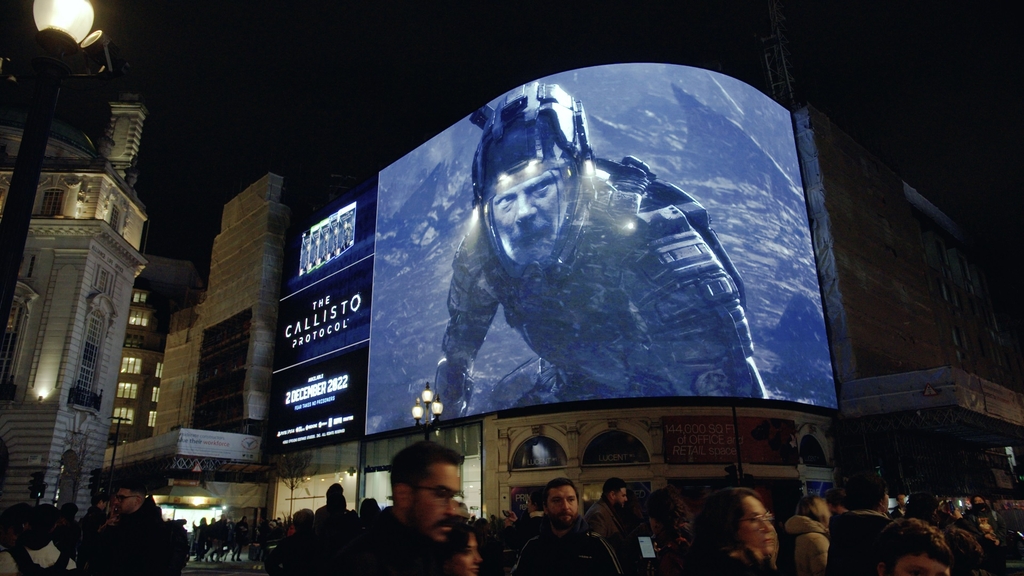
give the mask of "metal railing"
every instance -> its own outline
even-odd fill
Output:
[[[102,400],[102,394],[97,394],[87,389],[78,387],[70,388],[68,399],[68,405],[79,406],[99,410]]]

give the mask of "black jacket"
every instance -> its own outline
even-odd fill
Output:
[[[877,559],[873,555],[873,544],[878,534],[892,521],[889,517],[879,512],[868,510],[853,510],[831,518],[830,525],[830,542],[826,572],[826,576],[867,576],[876,574]]]
[[[311,531],[304,533],[296,533],[283,539],[270,553],[265,562],[265,570],[271,576],[308,576],[314,574],[320,565],[320,548],[316,537]]]
[[[600,535],[591,531],[582,516],[578,516],[573,526],[568,533],[561,537],[556,536],[552,531],[550,521],[545,518],[540,530],[540,534],[526,543],[512,572],[516,576],[547,576],[584,575],[593,576],[618,575],[622,572],[614,551]]]
[[[90,560],[90,571],[97,576],[135,576],[143,574],[155,576],[160,576],[171,573],[171,562],[172,542],[169,531],[165,528],[160,509],[150,498],[146,498],[140,508],[134,513],[121,515],[116,525],[108,526],[100,533],[97,547],[93,556]]]
[[[441,565],[437,555],[438,544],[414,529],[403,524],[395,517],[392,508],[387,508],[380,514],[370,529],[354,540],[323,567],[323,575],[350,574],[364,576],[438,576],[442,574]]]

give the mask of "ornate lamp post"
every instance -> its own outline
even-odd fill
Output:
[[[110,62],[108,43],[99,30],[90,34],[94,13],[89,0],[35,0],[33,7],[34,18],[38,31],[36,40],[48,55],[33,59],[33,66],[37,72],[34,96],[27,117],[0,225],[0,340],[5,332],[24,250],[47,143],[62,80],[71,75],[71,69],[63,57],[77,53],[83,46],[91,58],[97,50],[103,51],[106,62]],[[121,60],[121,70],[113,70],[108,66],[105,74],[101,69],[100,76],[111,77],[128,69]]]
[[[424,419],[423,426],[425,440],[430,441],[430,431],[438,426],[437,424],[443,411],[443,406],[438,395],[430,389],[428,381],[424,389],[412,408],[412,415],[416,422],[416,426],[420,426],[420,420]]]

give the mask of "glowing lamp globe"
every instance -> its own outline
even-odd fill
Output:
[[[88,0],[35,0],[33,7],[34,19],[39,32],[54,30],[65,33],[73,39],[76,44],[80,43],[90,32],[93,24],[94,14],[93,8]]]

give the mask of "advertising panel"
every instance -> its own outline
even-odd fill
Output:
[[[663,417],[663,431],[665,462],[674,464],[691,463],[732,463],[737,461],[736,440],[737,436],[733,418],[729,416],[704,416],[694,417]],[[743,463],[797,464],[799,460],[799,451],[796,445],[795,424],[791,420],[757,417],[740,417],[736,419],[739,429],[738,439]]]
[[[364,435],[367,365],[370,330],[376,214],[376,181],[371,181],[353,190],[294,228],[285,246],[282,294],[279,306],[271,405],[270,447],[278,449],[290,449],[351,439]]]
[[[622,64],[569,71],[517,88],[458,123],[379,173],[367,416],[368,434],[409,426],[409,403],[425,381],[434,382],[450,418],[517,407],[592,399],[665,396],[727,396],[790,400],[829,408],[837,404],[791,119],[788,111],[745,83],[713,72],[674,65]]]
[[[182,428],[178,432],[177,455],[213,458],[222,458],[239,461],[252,462],[258,462],[260,458],[261,442],[260,437],[256,436],[224,432]]]

